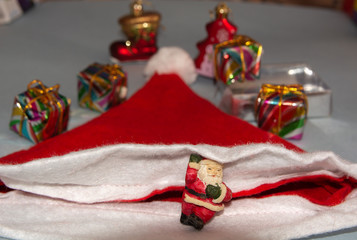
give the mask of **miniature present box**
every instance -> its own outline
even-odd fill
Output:
[[[81,72],[78,75],[78,96],[79,106],[87,108],[100,112],[105,112],[110,108],[119,104],[126,100],[127,92],[127,78],[121,67],[115,64],[113,65],[104,65],[96,63],[93,63]]]
[[[303,129],[307,114],[307,99],[302,86],[297,84],[295,85],[279,85],[263,84],[257,98],[255,106],[255,114],[257,122],[259,128],[273,133],[287,139],[302,139]]]
[[[21,136],[28,138],[32,142],[37,143],[64,132],[67,128],[69,116],[70,100],[58,93],[59,88],[58,84],[52,87],[46,87],[40,80],[34,80],[28,84],[28,89],[15,97],[10,125],[10,128],[16,132]]]
[[[220,43],[215,46],[214,60],[215,62],[215,77],[217,81],[221,81],[226,84],[229,85],[235,82],[243,82],[246,80],[254,80],[259,78],[260,74],[260,67],[262,52],[263,52],[262,45],[251,38],[247,36],[241,35],[237,35],[234,39],[226,41]]]
[[[228,114],[233,115],[247,121],[251,122],[255,121],[254,105],[262,84],[283,85],[290,85],[299,84],[303,86],[308,102],[308,109],[307,118],[315,118],[330,117],[332,110],[332,90],[320,76],[316,72],[313,68],[305,63],[280,63],[278,64],[264,64],[261,69],[261,75],[259,81],[253,81],[237,82],[227,86],[222,83],[221,85],[224,85],[220,92],[218,105],[220,109]]]

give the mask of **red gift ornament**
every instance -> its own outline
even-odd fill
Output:
[[[228,18],[228,14],[230,10],[225,3],[220,3],[216,8],[216,17],[214,21],[210,22],[206,25],[206,29],[208,33],[208,37],[205,39],[197,43],[197,47],[199,51],[199,55],[195,60],[195,65],[199,74],[206,77],[213,78],[214,76],[214,45],[225,41],[233,39],[238,29],[233,23],[229,22]]]
[[[156,52],[158,48],[156,44],[156,37],[159,25],[159,22],[161,17],[159,13],[155,12],[143,11],[143,6],[141,0],[135,0],[131,6],[131,14],[121,17],[118,21],[124,33],[128,39],[125,41],[117,41],[113,42],[110,46],[110,50],[111,60],[116,63],[120,61],[142,60],[146,60],[150,58]]]
[[[256,100],[255,107],[255,114],[257,122],[259,128],[273,133],[287,139],[292,139],[299,140],[302,138],[304,126],[307,118],[308,105],[307,98],[302,85],[298,84],[292,85],[279,85],[263,84]]]

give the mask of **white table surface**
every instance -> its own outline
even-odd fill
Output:
[[[39,79],[49,86],[60,83],[60,93],[72,99],[70,129],[87,121],[99,114],[78,107],[76,74],[92,62],[109,63],[109,43],[119,39],[126,40],[117,23],[118,18],[129,12],[129,1],[56,1],[43,3],[14,22],[0,27],[0,156],[32,146],[30,142],[9,130],[9,123],[14,96],[25,90],[28,83],[34,79]],[[333,111],[331,117],[323,118],[309,119],[305,128],[303,139],[292,143],[308,151],[332,151],[347,160],[357,163],[357,28],[345,14],[333,10],[269,4],[227,2],[231,9],[230,20],[238,25],[240,34],[248,35],[262,43],[264,52],[262,64],[303,62],[309,64],[316,73],[329,85],[333,93]],[[205,25],[209,20],[209,12],[217,5],[217,1],[165,1],[151,1],[152,6],[145,8],[159,11],[162,15],[162,27],[158,36],[158,46],[179,46],[189,52],[193,58],[199,54],[195,44],[206,37]],[[142,73],[145,62],[122,64],[129,77],[129,97],[145,84]],[[212,81],[199,77],[192,87],[198,94],[218,105],[219,100]],[[357,239],[357,227],[316,237],[329,239]]]

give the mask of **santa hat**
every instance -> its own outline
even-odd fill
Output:
[[[115,107],[88,123],[22,151],[0,158],[0,178],[7,187],[15,190],[2,189],[6,193],[0,194],[0,236],[9,238],[92,239],[141,239],[145,238],[158,239],[181,239],[185,238],[210,239],[217,238],[224,239],[239,236],[248,239],[290,239],[357,226],[357,165],[341,159],[331,152],[321,152],[307,153],[290,143],[274,135],[259,129],[248,123],[220,111],[212,104],[196,95],[183,80],[182,71],[191,67],[171,68],[167,71],[145,71],[152,75],[147,84],[123,104]],[[180,195],[184,187],[184,181],[187,164],[192,152],[224,164],[224,181],[232,189],[234,199],[228,207],[199,233],[193,233],[179,223],[181,198],[170,198]],[[189,56],[180,49],[163,48],[157,54],[166,54],[172,60],[179,55],[177,51]],[[157,55],[151,58],[161,64]],[[178,62],[193,63],[192,61],[174,61]],[[149,60],[148,68],[153,63]]]

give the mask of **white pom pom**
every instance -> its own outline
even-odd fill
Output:
[[[176,74],[180,76],[184,82],[188,84],[192,84],[196,79],[197,75],[195,66],[193,60],[187,52],[181,48],[177,47],[161,47],[157,53],[150,58],[148,62],[144,71],[145,75],[148,79],[156,73],[159,74]]]

